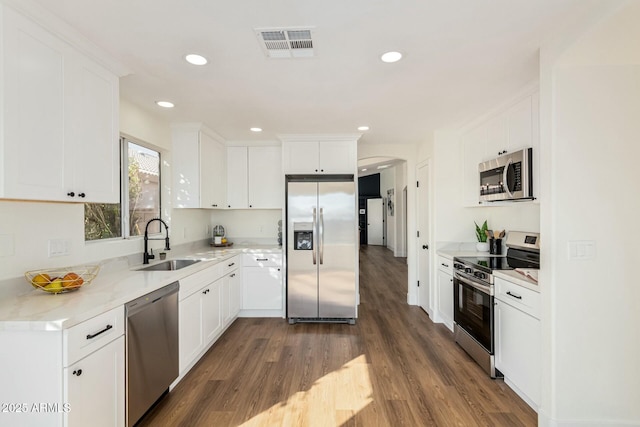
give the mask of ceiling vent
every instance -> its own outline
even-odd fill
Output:
[[[291,28],[272,28],[268,29],[256,29],[256,34],[267,57],[272,58],[305,58],[314,56],[314,48],[311,29]]]

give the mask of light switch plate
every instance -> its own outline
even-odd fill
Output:
[[[70,253],[70,248],[71,244],[70,240],[66,239],[50,239],[48,243],[49,243],[49,257],[55,257],[69,255]]]
[[[568,260],[588,260],[596,258],[596,241],[568,241]]]

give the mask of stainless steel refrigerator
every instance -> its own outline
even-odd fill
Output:
[[[354,324],[357,316],[357,219],[356,186],[352,175],[340,176],[287,176],[287,203],[286,208],[287,230],[287,246],[286,250],[287,270],[287,316],[290,323],[307,321],[346,322]]]

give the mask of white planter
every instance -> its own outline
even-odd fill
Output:
[[[476,247],[477,251],[482,252],[488,252],[489,250],[489,243],[487,242],[478,242],[476,245]]]

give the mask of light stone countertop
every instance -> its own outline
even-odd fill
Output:
[[[253,245],[247,244],[224,248],[204,248],[183,254],[177,253],[169,255],[166,260],[179,258],[184,259],[199,259],[203,261],[176,271],[136,271],[145,266],[141,264],[116,268],[112,266],[103,269],[91,283],[74,292],[59,294],[52,294],[36,289],[29,289],[29,284],[21,277],[7,281],[3,284],[23,287],[27,290],[15,295],[1,297],[0,302],[0,331],[56,331],[68,328],[117,307],[146,294],[239,254],[248,253],[282,253],[282,247],[275,245]],[[151,264],[162,262],[156,259]]]

